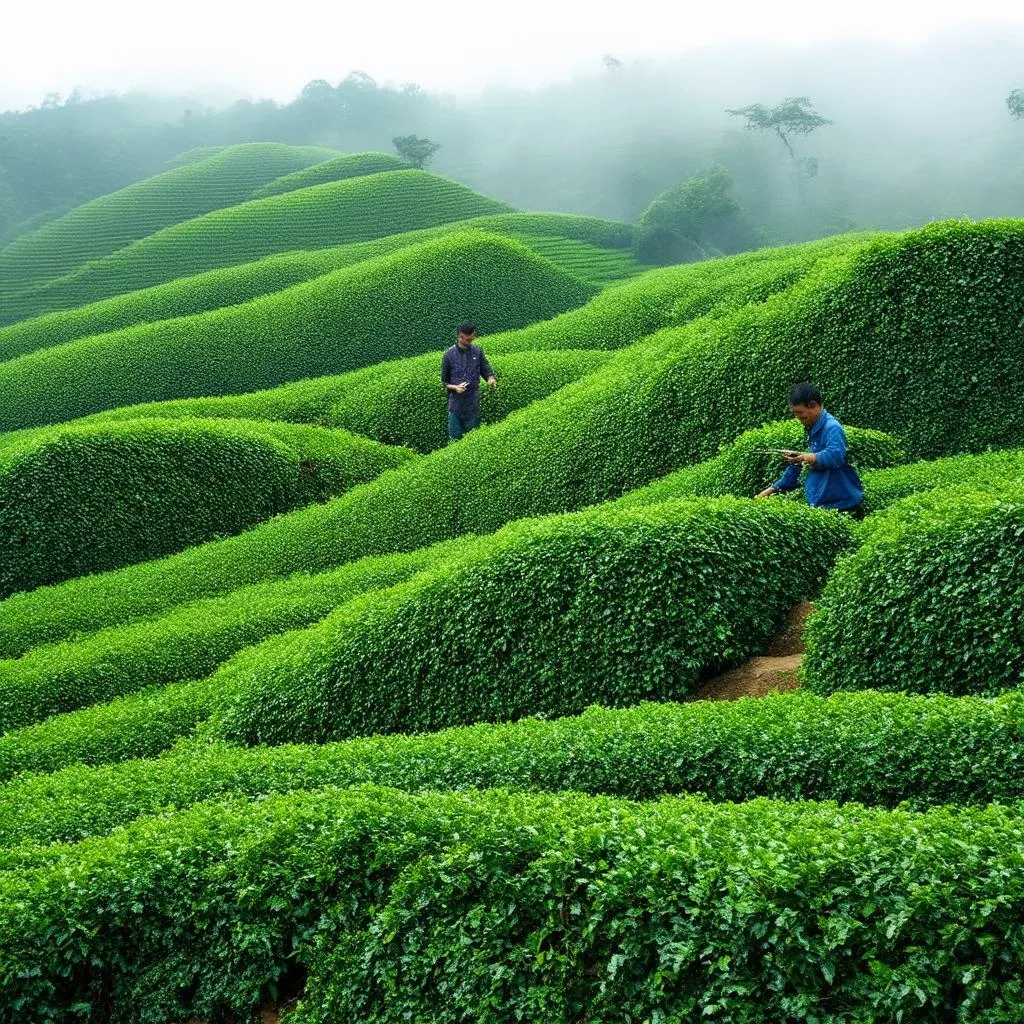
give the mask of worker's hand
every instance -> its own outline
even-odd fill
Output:
[[[492,390],[497,386],[497,381],[495,377],[491,375],[486,382],[488,387]]]
[[[451,385],[451,389],[458,394],[462,394],[466,392],[468,384],[462,383]]]
[[[765,498],[770,497],[776,493],[774,488],[772,486],[768,486],[756,495],[757,498]]]
[[[787,454],[782,457],[791,465],[802,465],[800,464],[813,465],[816,461],[816,454],[808,452],[796,452],[791,454]]]

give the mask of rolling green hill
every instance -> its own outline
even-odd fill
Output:
[[[407,169],[411,166],[392,154],[368,152],[335,157],[277,178],[254,191],[251,198],[256,199],[272,196],[323,183],[388,171]]]

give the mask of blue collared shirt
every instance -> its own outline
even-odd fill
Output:
[[[816,454],[816,462],[809,467],[803,484],[808,504],[814,507],[843,510],[855,508],[862,503],[864,493],[862,484],[856,471],[847,461],[847,441],[842,425],[827,411],[823,410],[818,420],[807,433],[807,450]],[[790,465],[779,479],[771,485],[776,491],[785,492],[794,490],[799,484],[801,466]]]

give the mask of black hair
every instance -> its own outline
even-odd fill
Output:
[[[457,330],[459,334],[466,335],[471,335],[476,334],[477,330],[475,323],[468,320],[463,320],[458,326]]]
[[[807,405],[814,404],[823,405],[822,398],[820,391],[812,384],[805,382],[793,386],[790,392],[789,399],[789,405]]]

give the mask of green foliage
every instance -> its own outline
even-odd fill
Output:
[[[219,417],[310,423],[343,428],[388,444],[402,445],[426,453],[448,444],[444,396],[439,384],[440,357],[437,353],[379,364],[342,375],[300,381],[254,394],[180,400],[119,408],[89,417],[86,423],[141,418]],[[501,386],[481,395],[482,425],[496,423],[515,410],[526,406],[603,366],[611,356],[610,352],[559,350],[547,352],[515,352],[490,358]]]
[[[1013,89],[1007,97],[1006,104],[1011,117],[1018,120],[1024,119],[1024,89]]]
[[[636,244],[638,257],[644,262],[659,264],[686,262],[707,257],[702,246],[730,253],[752,247],[753,237],[742,227],[740,206],[731,195],[732,179],[723,167],[714,167],[704,176],[696,176],[663,192],[644,210],[639,219]]]
[[[1024,633],[1020,630],[1024,605],[1024,488],[1012,486],[982,493],[967,486],[912,496],[871,519],[862,548],[838,565],[807,628],[807,655],[804,665],[805,683],[817,692],[866,688],[961,694],[992,694],[1024,683]]]
[[[305,377],[314,377],[439,348],[468,309],[487,331],[519,327],[579,305],[594,293],[595,288],[559,271],[515,240],[471,231],[443,238],[339,271],[242,305],[190,317],[136,327],[35,352],[0,366],[0,385],[10,397],[0,416],[0,428],[9,429],[74,418],[100,409],[177,397],[243,392]]]
[[[365,260],[374,259],[451,234],[480,230],[515,238],[563,270],[589,281],[604,282],[630,277],[641,269],[631,254],[632,227],[573,215],[516,213],[477,218],[346,245],[272,255],[256,261],[193,275],[68,310],[50,313],[0,329],[0,359],[6,359],[87,336],[109,332],[138,324],[185,316],[239,304]]]
[[[235,748],[189,742],[162,758],[96,767],[76,765],[50,775],[24,776],[0,788],[0,845],[70,843],[108,832],[137,818],[231,794],[255,797],[301,789],[342,788],[369,782],[409,791],[507,788],[544,792],[572,791],[648,800],[675,793],[702,793],[714,801],[742,801],[761,796],[792,800],[831,800],[888,806],[904,803],[917,809],[948,803],[1018,802],[1024,795],[1024,704],[1017,693],[996,699],[909,696],[868,692],[822,697],[803,692],[737,701],[703,701],[681,704],[647,703],[627,710],[590,707],[583,715],[546,721],[534,717],[502,725],[485,724],[417,735],[376,736],[323,745]]]
[[[712,497],[723,496],[752,497],[779,476],[783,466],[779,456],[770,452],[771,448],[804,449],[805,431],[795,419],[773,423],[744,433],[712,459],[680,470],[649,485],[629,493],[617,501],[620,506],[644,505],[679,497]],[[844,426],[847,437],[849,462],[860,470],[898,465],[905,457],[899,442],[883,432]]]
[[[52,427],[17,435],[0,446],[0,594],[8,594],[165,555],[218,536],[236,533],[280,513],[330,497],[413,458],[408,450],[384,446],[346,431],[245,421],[133,419],[117,423]]]
[[[441,148],[440,144],[426,138],[421,138],[415,135],[393,137],[392,142],[400,157],[417,169],[422,169],[431,161],[437,150]]]
[[[53,310],[68,308],[211,269],[252,261],[274,253],[350,243],[510,210],[507,206],[452,181],[419,171],[407,170],[352,178],[240,204],[164,228],[112,254],[93,261],[66,276],[21,294],[15,302],[5,303],[5,319],[10,322]]]
[[[253,192],[250,198],[259,199],[329,182],[378,173],[405,169],[408,165],[401,160],[389,154],[376,152],[366,152],[335,157],[277,178]]]
[[[245,200],[257,186],[326,158],[330,151],[308,147],[292,147],[271,142],[235,146],[187,165],[166,172],[75,208],[69,213],[0,248],[0,295],[9,300],[14,293],[64,274],[85,263],[111,253],[163,228]],[[4,307],[18,305],[5,300]]]
[[[150,687],[205,677],[232,655],[271,636],[315,623],[341,604],[367,591],[393,586],[458,554],[458,545],[449,543],[407,554],[363,559],[327,573],[297,576],[242,588],[220,597],[180,605],[167,613],[90,633],[88,618],[79,621],[80,632],[66,641],[34,648],[23,657],[0,661],[0,733],[38,722],[54,714],[70,711]]]
[[[0,999],[26,1022],[64,1020],[114,1007],[113,1022],[251,1016],[263,999],[296,982],[288,967],[297,961],[310,975],[300,1021],[417,1019],[688,1020],[713,1005],[743,1024],[799,1016],[808,1021],[900,1020],[925,1024],[959,1012],[972,1019],[1013,1020],[1024,1008],[1017,981],[1019,919],[1024,895],[1018,864],[1024,829],[1014,809],[903,811],[768,802],[717,806],[689,797],[645,806],[578,795],[424,794],[365,787],[209,805],[135,824],[110,836],[37,854],[10,854],[0,880],[0,926],[4,935]]]
[[[728,114],[746,118],[746,129],[772,132],[778,136],[785,146],[791,157],[795,158],[789,138],[792,135],[807,135],[820,127],[833,124],[831,120],[824,118],[813,109],[809,97],[788,97],[774,108],[768,108],[759,103],[736,109],[726,109]]]
[[[719,499],[677,502],[635,510],[602,509],[510,525],[495,535],[466,542],[462,557],[390,590],[351,602],[270,656],[245,653],[223,669],[231,696],[214,725],[214,735],[246,743],[317,742],[376,732],[433,730],[459,724],[578,713],[593,702],[622,707],[646,699],[672,699],[684,695],[709,671],[745,658],[769,637],[795,602],[812,595],[825,568],[850,539],[847,521],[792,504]],[[772,569],[786,563],[786,574]]]

